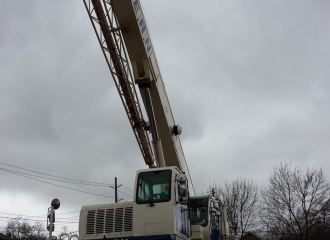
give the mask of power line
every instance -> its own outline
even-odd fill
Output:
[[[31,176],[39,178],[44,178],[57,181],[72,183],[76,184],[89,185],[91,184],[78,183],[72,182],[61,180],[54,179],[52,178],[42,177],[31,174],[29,174],[17,171],[7,169],[3,168],[0,168],[0,170],[17,175],[24,177]],[[133,198],[133,197],[121,191],[117,190],[119,192],[131,198]],[[32,179],[39,181],[41,181],[42,180],[31,178]],[[46,182],[44,182],[49,184],[56,185],[51,183]],[[92,186],[99,186],[101,185],[91,185]],[[103,187],[110,187],[108,186],[101,186]],[[57,185],[55,186],[60,186],[58,185]],[[66,186],[65,188],[67,188]]]
[[[62,218],[56,218],[59,219],[70,219],[68,220],[73,219],[71,220],[75,219],[78,219],[80,217],[78,216],[72,216],[74,217]]]
[[[118,201],[118,192],[119,192],[131,198],[132,198],[132,197],[123,192],[118,190],[119,187],[123,185],[122,184],[118,185],[117,182],[117,177],[115,177],[115,186],[109,186],[115,190],[115,203],[119,202]]]
[[[4,168],[0,168],[0,170],[12,173],[17,173],[26,175],[35,177],[40,178],[48,179],[56,181],[71,183],[76,184],[87,185],[92,186],[109,187],[109,185],[100,185],[85,183],[75,182],[63,180],[46,177],[43,177],[35,175],[22,172],[12,170]]]
[[[51,183],[38,179],[37,179],[30,177],[22,175],[17,173],[9,172],[9,173],[23,177],[31,179],[37,181],[45,183],[51,185],[67,189],[75,191],[84,193],[92,195],[100,196],[109,198],[113,198],[115,197],[99,194],[89,192],[76,189],[63,186]],[[1,168],[0,170],[2,170]]]
[[[44,217],[44,215],[33,216],[29,215],[16,214],[10,213],[0,212],[0,213],[10,215],[22,216],[35,217],[39,217],[37,218],[41,217]],[[60,213],[56,213],[56,215],[62,215],[66,214],[77,213],[81,211],[74,211],[72,212]]]
[[[17,214],[10,213],[0,212],[0,214],[12,215],[19,216],[17,217],[22,216],[28,217],[39,218],[45,218],[46,216],[47,215],[43,216],[33,216],[29,215]],[[61,219],[59,220],[64,219],[75,220],[75,219],[72,218],[76,218],[76,220],[79,218],[79,216],[74,216],[72,217],[63,218],[59,217],[61,218],[55,218],[57,219]],[[56,215],[58,215],[57,213]]]
[[[21,218],[18,220],[25,220],[37,222],[42,222],[47,220],[38,220],[26,218]],[[79,222],[65,221],[57,221],[55,222],[64,223],[77,223]],[[0,218],[11,219],[17,219],[19,218],[14,218],[10,217],[0,216]]]
[[[16,168],[27,171],[43,175],[48,176],[59,178],[65,179],[78,182],[94,184],[104,185],[109,186],[109,185],[113,185],[115,184],[103,183],[91,182],[80,180],[73,179],[69,178],[61,177],[53,175],[41,173],[39,172],[30,170],[25,168],[19,167],[5,163],[1,162],[0,163],[1,164],[15,168]]]
[[[128,195],[125,193],[121,191],[120,192],[117,188],[117,191],[131,198],[134,198],[132,196]]]
[[[46,177],[39,176],[22,172],[17,171],[5,168],[0,168],[0,170],[17,175],[28,178],[38,181],[64,188],[72,190],[100,196],[109,197],[114,198],[114,197],[97,194],[87,192],[58,185],[40,180],[41,179],[37,179],[27,176],[32,176],[38,178],[42,178],[57,181],[70,183],[77,184],[93,186],[109,187],[109,185],[113,185],[114,184],[99,183],[91,182],[76,180],[68,178],[55,176],[53,175],[45,174],[38,172],[19,167],[12,165],[0,162],[0,164],[6,165],[12,167],[39,174],[43,175],[50,176],[57,178],[61,178],[71,180],[69,181],[63,180]],[[119,190],[117,191],[131,198],[133,198],[133,197]],[[125,186],[121,185],[122,186],[126,189],[132,192],[134,192],[133,191]]]
[[[68,214],[80,212],[81,211],[72,211],[74,212],[61,213],[57,213],[57,215],[64,214]]]
[[[124,188],[132,192],[134,192],[134,191],[128,188],[123,185],[122,185]]]

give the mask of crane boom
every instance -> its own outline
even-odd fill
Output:
[[[155,167],[153,162],[156,157],[157,167],[171,166],[175,166],[181,171],[185,173],[188,179],[190,196],[194,196],[195,194],[192,182],[179,137],[178,127],[175,122],[152,44],[140,1],[136,0],[112,0],[108,1],[90,0],[91,1],[84,0],[86,8],[88,12],[101,46],[125,108],[128,117],[146,163],[150,167]],[[149,120],[151,133],[153,137],[153,141],[155,156],[154,156],[150,147],[150,142],[144,128],[147,125],[143,119],[134,84],[138,84]],[[133,75],[130,69],[128,61],[132,67]],[[126,49],[129,56],[129,60],[126,55]],[[100,30],[95,26],[99,25]]]
[[[191,195],[195,195],[193,186],[179,137],[174,133],[176,126],[175,122],[160,71],[145,18],[140,1],[136,0],[111,0],[112,5],[120,26],[123,27],[121,31],[124,39],[126,48],[130,57],[135,81],[139,86],[142,97],[145,85],[147,85],[150,92],[151,101],[153,106],[155,121],[160,139],[162,144],[165,166],[175,166],[186,174],[190,186],[189,191]],[[143,97],[145,105],[147,100]]]
[[[108,66],[120,96],[122,102],[140,149],[145,162],[150,168],[155,167],[154,162],[154,156],[150,144],[149,138],[147,132],[143,129],[146,125],[142,113],[131,72],[127,55],[118,25],[112,11],[111,5],[104,2],[104,6],[99,0],[92,0],[88,1],[84,1],[85,6],[88,13],[102,50]],[[107,14],[104,13],[104,8],[107,8]]]
[[[186,240],[221,240],[220,207],[220,200],[213,195],[195,196],[195,193],[179,137],[182,129],[175,122],[157,61],[140,1],[136,0],[84,0],[85,5],[110,71],[112,75],[126,112],[145,161],[149,168],[137,171],[136,175],[133,201],[124,203],[111,203],[82,206],[79,222],[79,232],[81,240],[96,240],[100,239],[111,240],[138,240],[142,239],[157,240],[179,239]],[[145,109],[148,116],[148,122],[144,120],[135,87],[138,86]],[[223,223],[224,234],[228,233],[226,223]],[[147,130],[151,133],[152,141],[150,142]]]

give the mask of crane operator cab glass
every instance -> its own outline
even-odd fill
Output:
[[[200,225],[204,227],[208,225],[208,210],[209,196],[204,196],[190,197],[189,200],[188,204],[189,210],[189,216],[191,224],[192,225]]]
[[[170,201],[171,197],[171,178],[172,170],[164,170],[162,171],[153,171],[143,172],[139,173],[138,177],[137,186],[137,194],[136,203],[139,204],[166,202]]]

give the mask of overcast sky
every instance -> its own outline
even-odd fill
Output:
[[[330,2],[326,0],[307,1],[303,0],[250,1],[227,0],[219,1],[165,1],[143,0],[143,4],[150,32],[175,120],[183,127],[181,141],[196,192],[205,192],[210,182],[222,183],[238,178],[252,179],[261,187],[266,187],[270,173],[276,164],[289,161],[293,167],[322,167],[328,180],[330,176],[330,68],[330,14]],[[113,202],[113,198],[88,194],[44,183],[46,182],[101,195],[115,197],[112,188],[72,184],[45,179],[34,180],[36,172],[86,181],[113,184],[115,176],[122,185],[119,197],[131,202],[135,171],[146,168],[91,24],[82,1],[3,1],[0,10],[0,227],[5,226],[8,217],[23,215],[30,219],[38,219],[30,216],[45,216],[52,199],[56,197],[61,200],[61,207],[57,211],[59,217],[74,217],[68,223],[58,223],[56,231],[64,224],[73,231],[78,230],[78,212],[82,205]],[[18,176],[24,172],[32,175]]]

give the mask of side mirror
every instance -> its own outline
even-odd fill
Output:
[[[179,173],[181,174],[177,174],[175,179],[176,181],[175,188],[176,186],[176,201],[183,204],[186,204],[188,201],[189,194],[188,193],[188,183],[186,175],[183,173]]]
[[[187,182],[187,178],[185,174],[183,173],[178,174],[176,175],[176,179],[175,180],[181,183],[183,183]]]
[[[186,184],[180,184],[178,181],[178,188],[179,202],[182,203],[187,203],[188,199],[188,189]]]

